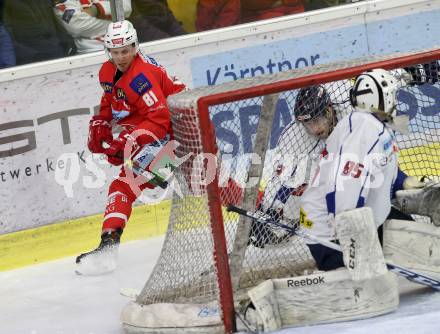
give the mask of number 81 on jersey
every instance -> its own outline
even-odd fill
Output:
[[[154,92],[150,90],[151,91],[147,91],[142,97],[147,106],[149,107],[153,106],[157,101],[158,103],[158,99]]]

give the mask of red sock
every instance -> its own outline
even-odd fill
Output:
[[[123,230],[132,212],[132,204],[136,199],[138,195],[134,193],[129,184],[126,183],[119,178],[114,180],[110,186],[109,191],[108,199],[104,216],[104,220],[102,228],[102,231],[114,230],[120,228]],[[147,188],[155,188],[151,185],[147,183],[142,185],[139,190],[141,191]],[[121,172],[120,176],[124,177],[126,173]]]
[[[130,217],[132,209],[132,203],[127,195],[117,191],[109,194],[106,208],[104,216],[104,220],[102,229],[103,231],[114,230],[119,228],[124,229],[125,225]]]

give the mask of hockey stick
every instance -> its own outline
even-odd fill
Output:
[[[154,185],[157,185],[163,189],[166,189],[168,185],[168,181],[162,178],[163,177],[152,171],[149,171],[136,164],[131,160],[125,164],[127,167],[132,169],[137,175],[142,175],[147,181],[148,182]]]
[[[133,160],[128,160],[124,162],[124,166],[131,169],[135,174],[144,177],[147,181],[148,182],[154,185],[157,185],[163,189],[166,189],[168,186],[168,181],[164,179],[163,178],[163,177],[151,171],[144,169],[138,164],[133,162]],[[103,142],[102,145],[105,149],[110,147],[110,144],[106,142]],[[121,154],[117,154],[116,157],[121,159],[124,160],[123,155]]]
[[[233,205],[229,205],[226,211],[234,212],[264,224],[266,223],[285,228],[290,233],[295,234],[301,237],[320,244],[332,249],[342,252],[340,245],[330,241],[324,240],[318,237],[314,236],[300,228],[296,228],[273,221],[257,213],[239,208]],[[395,264],[386,262],[388,270],[409,280],[416,283],[428,286],[436,290],[440,290],[440,280],[436,279]]]
[[[270,216],[266,214],[262,213],[253,212],[242,209],[233,205],[228,205],[226,209],[229,212],[234,212],[262,223],[272,224],[272,225],[280,227],[284,229],[289,232],[290,236],[291,235],[297,234],[297,228],[292,226],[277,222],[272,220]]]

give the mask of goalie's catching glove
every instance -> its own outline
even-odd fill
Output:
[[[431,217],[433,225],[440,226],[440,183],[431,183],[423,188],[406,190],[400,190],[396,192],[396,199],[398,206],[402,212],[409,214],[414,214]]]

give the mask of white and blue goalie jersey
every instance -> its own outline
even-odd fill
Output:
[[[316,236],[330,240],[335,239],[334,218],[337,213],[365,206],[372,208],[376,225],[380,226],[385,220],[391,209],[391,189],[398,172],[398,150],[396,140],[392,130],[370,113],[355,111],[344,117],[337,125],[327,140],[323,154],[307,188],[300,199],[300,223]]]

